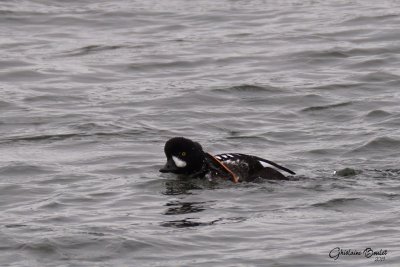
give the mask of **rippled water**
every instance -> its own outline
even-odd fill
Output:
[[[398,266],[400,259],[400,170],[399,166],[400,144],[400,60],[400,7],[398,1],[182,1],[89,1],[7,0],[0,4],[0,152],[0,266],[359,266]],[[211,153],[233,152],[250,153],[275,161],[296,171],[298,175],[290,181],[240,184],[211,184],[200,181],[181,181],[170,175],[160,175],[158,169],[164,163],[163,144],[172,136],[184,136],[198,141]],[[388,250],[383,262],[375,263],[376,257],[340,256],[335,262],[328,253],[336,247],[362,251],[367,248]]]

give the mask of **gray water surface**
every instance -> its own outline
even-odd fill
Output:
[[[10,0],[0,2],[0,266],[350,266],[400,266],[400,170],[399,166],[400,144],[400,4],[396,1],[211,1],[207,0],[135,1],[100,1]],[[227,183],[212,184],[202,181],[183,181],[157,171],[165,162],[163,144],[173,136],[183,136],[199,141],[209,153],[238,152],[261,156],[293,169],[297,174],[291,181],[235,184]],[[336,261],[328,256],[335,247],[362,251],[367,248],[387,250],[385,257],[340,256]]]

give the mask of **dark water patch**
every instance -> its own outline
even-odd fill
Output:
[[[357,170],[352,168],[343,168],[345,169],[341,169],[337,171],[335,171],[335,175],[343,177],[354,176],[355,176],[362,173],[362,171],[361,170]]]
[[[43,179],[39,181],[38,180],[38,184],[47,185],[55,185],[53,186],[68,185],[77,184],[80,182],[85,181],[91,178],[96,178],[86,173],[83,175],[79,175],[75,173],[72,173],[68,175],[66,174],[56,174],[52,176],[48,179]]]
[[[19,228],[26,227],[29,225],[23,224],[8,224],[4,225],[4,227],[9,228]]]
[[[39,209],[54,210],[61,211],[65,206],[66,205],[62,203],[57,201],[47,201],[47,202],[42,204],[36,207]]]
[[[31,142],[50,141],[60,141],[68,139],[82,136],[82,134],[78,134],[72,133],[70,134],[53,134],[45,135],[25,136],[21,136],[9,137],[5,139],[2,140],[2,143],[17,142]]]
[[[57,134],[48,134],[28,136],[23,136],[7,137],[2,140],[0,138],[0,143],[9,143],[26,142],[30,143],[43,142],[47,143],[52,142],[56,142],[70,140],[75,140],[98,139],[122,138],[130,138],[138,134],[142,133],[142,131],[130,130],[114,132],[103,132],[81,133]]]
[[[283,92],[284,90],[280,88],[266,85],[260,86],[262,85],[241,84],[243,85],[234,86],[223,88],[217,88],[212,90],[216,92],[231,93],[251,93],[255,94],[260,93],[272,93]]]
[[[333,38],[338,39],[343,38],[346,40],[350,40],[348,39],[353,38],[356,36],[362,36],[370,33],[370,29],[359,28],[339,27],[335,27],[331,29],[326,29],[326,31],[317,31],[319,32],[314,35],[316,36],[324,39],[328,37],[329,38]],[[348,49],[343,49],[344,51],[348,51]]]
[[[300,111],[304,112],[307,112],[322,111],[333,109],[350,106],[351,105],[355,103],[352,101],[348,101],[350,102],[345,102],[334,104],[319,106],[314,106],[305,108]]]
[[[188,181],[187,177],[178,177],[177,179],[173,179],[165,181],[165,191],[161,193],[168,195],[180,195],[195,194],[197,190],[198,191],[205,190],[211,190],[216,189],[221,187],[221,184],[216,182],[211,182],[207,180],[203,179],[189,179]]]
[[[32,179],[28,181],[24,180],[25,184],[23,185],[4,185],[0,184],[0,194],[2,195],[2,199],[0,199],[0,204],[3,208],[13,212],[21,215],[26,214],[31,214],[33,206],[44,198],[51,196],[54,190],[49,187],[39,187]],[[11,176],[14,178],[11,182],[16,183],[20,183],[20,176]],[[20,223],[22,219],[24,225],[26,223],[21,216],[21,220],[14,221]],[[23,176],[27,176],[31,179],[31,175],[24,174]],[[1,180],[4,182],[4,178]]]
[[[364,60],[360,62],[349,64],[347,67],[352,69],[357,68],[370,68],[375,69],[387,64],[388,62],[384,59],[367,59],[369,60]]]
[[[369,61],[374,62],[374,60],[385,60],[382,57],[389,55],[393,52],[393,48],[388,47],[377,47],[373,46],[375,47],[371,47],[361,48],[363,47],[355,48],[351,48],[343,50],[345,53],[351,57],[358,57],[363,60],[365,60],[362,62],[367,62]],[[380,55],[379,57],[376,55]]]
[[[375,196],[379,198],[384,198],[390,201],[399,200],[400,200],[400,194],[398,193],[381,192],[375,192],[371,195],[374,196]]]
[[[62,53],[63,56],[82,56],[105,51],[111,50],[115,50],[123,48],[125,48],[125,46],[117,45],[90,45],[70,51]]]
[[[16,176],[27,175],[29,176],[34,175],[45,174],[49,174],[56,173],[56,171],[48,167],[46,167],[38,165],[27,164],[22,162],[15,162],[6,166],[0,167],[0,174],[6,176],[11,176],[9,177]]]
[[[186,202],[176,201],[172,201],[165,204],[165,206],[169,208],[162,214],[167,215],[177,215],[182,214],[197,213],[205,210],[207,205],[211,202]]]
[[[363,15],[352,18],[342,22],[343,24],[354,25],[361,25],[372,24],[376,26],[380,24],[386,25],[388,22],[393,20],[394,23],[396,23],[398,19],[398,14],[378,14],[376,15]]]
[[[323,59],[330,60],[337,59],[341,59],[349,57],[348,54],[343,51],[336,49],[330,49],[332,50],[321,51],[317,51],[313,50],[309,51],[302,51],[296,55],[302,58],[317,59]]]
[[[50,95],[48,94],[46,95],[27,97],[22,100],[28,103],[38,103],[43,104],[47,102],[53,102],[62,103],[66,104],[66,102],[77,102],[86,101],[87,99],[83,97],[67,95]],[[67,103],[70,104],[72,103]]]
[[[388,82],[393,82],[396,84],[400,84],[400,76],[389,72],[387,71],[375,71],[377,72],[372,72],[362,76],[359,79],[365,82],[370,83],[381,83],[385,84]]]
[[[185,228],[202,227],[207,226],[224,224],[241,223],[247,220],[249,218],[239,216],[239,217],[218,218],[218,219],[207,221],[200,221],[199,218],[187,218],[179,220],[166,221],[161,223],[160,225],[164,227],[181,228]]]
[[[162,70],[166,70],[170,73],[173,69],[184,69],[184,71],[180,72],[182,75],[186,73],[191,73],[195,71],[195,69],[208,64],[212,63],[212,60],[206,59],[200,59],[198,60],[178,60],[163,62],[153,62],[133,63],[128,65],[128,70],[131,71],[141,71]]]
[[[168,221],[164,222],[160,224],[160,225],[164,227],[183,228],[194,227],[205,226],[209,226],[214,224],[220,220],[215,220],[207,222],[195,221],[198,218],[185,218],[187,219]]]
[[[351,82],[353,83],[331,83],[324,85],[319,85],[314,87],[310,87],[310,89],[313,89],[318,91],[321,90],[328,90],[347,89],[356,89],[365,86],[365,84],[363,83],[357,83]]]
[[[369,112],[365,115],[366,118],[371,119],[380,119],[388,117],[394,114],[391,113],[383,110],[374,110]]]
[[[330,157],[334,155],[340,155],[343,151],[342,149],[330,148],[320,148],[318,149],[314,149],[307,151],[307,153],[312,155],[313,156],[330,156]]]
[[[34,66],[34,64],[27,62],[19,60],[0,60],[0,67],[3,68],[13,68],[17,67],[17,68],[30,66]]]
[[[0,110],[7,110],[5,111],[16,108],[17,106],[14,104],[10,102],[5,101],[1,101],[0,99]],[[0,123],[1,125],[1,121]]]
[[[0,79],[4,82],[19,82],[26,81],[30,82],[33,80],[37,81],[38,80],[44,80],[50,78],[52,78],[51,75],[43,73],[42,71],[38,70],[21,69],[17,69],[13,68],[4,72],[0,72]]]
[[[102,198],[100,199],[107,198],[112,198],[120,194],[118,193],[120,192],[113,191],[109,192],[111,191],[106,191],[102,192],[99,192],[91,193],[87,196],[95,198]]]
[[[10,10],[2,9],[4,10],[0,10],[0,21],[1,23],[10,24],[21,24],[25,23],[25,25],[30,25],[37,22],[39,23],[43,22],[43,19],[47,17],[49,13],[45,12],[33,11],[14,10]]]
[[[314,207],[323,208],[334,209],[338,210],[341,208],[351,206],[357,205],[356,206],[360,205],[364,202],[362,199],[358,198],[335,198],[326,201],[313,204],[311,205]]]

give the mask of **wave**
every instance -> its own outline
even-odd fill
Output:
[[[353,203],[358,202],[363,200],[359,198],[335,198],[326,201],[313,204],[310,206],[316,207],[329,208],[342,207],[353,204]]]
[[[146,131],[136,130],[127,130],[129,131],[109,132],[104,132],[82,133],[78,133],[56,134],[44,134],[40,135],[22,136],[17,136],[7,137],[3,139],[0,139],[0,143],[4,143],[25,142],[30,142],[53,141],[62,141],[75,138],[80,139],[90,138],[97,137],[95,138],[104,137],[129,137],[133,136],[142,135]]]
[[[114,50],[123,48],[126,46],[116,45],[89,45],[74,50],[62,53],[62,55],[67,56],[80,56],[85,55],[102,52],[103,51]]]
[[[354,102],[352,101],[348,101],[350,102],[345,102],[334,104],[327,105],[315,106],[305,108],[301,110],[302,112],[317,111],[330,109],[334,109],[336,108],[348,106],[353,104]]]
[[[367,118],[378,119],[379,117],[379,119],[393,115],[392,113],[382,110],[374,110],[369,112],[367,112],[369,113],[364,116]]]
[[[243,84],[242,85],[238,85],[227,87],[214,89],[213,91],[219,92],[232,93],[238,92],[253,93],[272,92],[280,92],[284,90],[280,88],[267,85],[262,85],[264,86],[259,85]]]
[[[356,148],[349,152],[352,153],[380,153],[384,151],[399,151],[400,147],[400,140],[393,138],[385,136],[383,137],[377,137],[363,145]]]

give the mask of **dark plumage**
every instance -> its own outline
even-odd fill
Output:
[[[294,172],[271,161],[255,156],[237,153],[227,153],[214,156],[208,153],[203,151],[202,146],[198,143],[182,137],[176,137],[167,141],[164,148],[164,151],[167,158],[167,164],[159,171],[164,173],[168,172],[193,177],[206,178],[210,180],[217,178],[228,179],[235,182],[252,181],[258,178],[281,180],[287,180],[288,178],[274,168],[285,171],[291,174],[295,174]],[[276,167],[271,168],[270,166]]]

